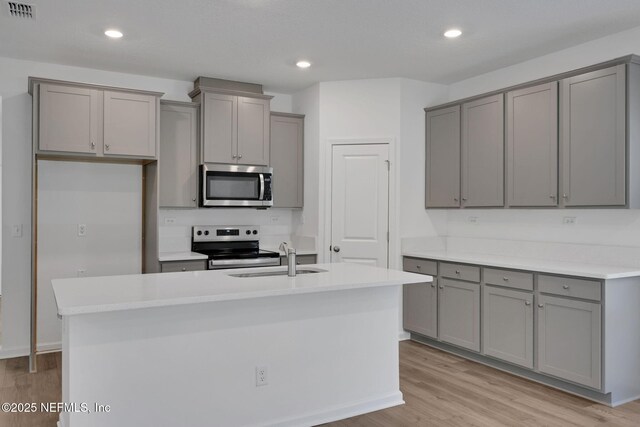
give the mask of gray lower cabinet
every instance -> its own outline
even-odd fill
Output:
[[[157,119],[158,97],[150,95],[126,92],[104,91],[104,156],[119,155],[141,157],[156,157],[157,133]]]
[[[498,94],[462,104],[462,203],[462,207],[495,207],[504,206],[504,109],[503,94]]]
[[[537,308],[537,327],[538,333],[537,350],[538,370],[543,373],[596,389],[601,389],[601,304],[544,295],[538,297]]]
[[[626,202],[626,101],[625,64],[591,72],[562,80],[560,98],[561,189],[562,205],[567,207],[574,206],[623,206]]]
[[[426,112],[426,179],[425,183],[427,208],[460,207],[460,105],[452,107]]]
[[[518,365],[531,369],[533,368],[534,321],[533,298],[533,293],[495,287],[485,285],[483,292],[483,307],[482,311],[483,327],[483,350],[484,354]]]
[[[166,101],[161,101],[160,128],[159,184],[160,197],[159,202],[160,207],[168,207],[191,208],[197,207],[197,170],[198,128],[199,106],[194,103],[182,103]]]
[[[296,258],[296,264],[299,265],[303,265],[316,264],[317,262],[317,256],[315,255],[297,255]],[[287,257],[285,256],[281,256],[280,261],[280,265],[287,265]]]
[[[304,115],[271,112],[271,119],[270,162],[273,172],[272,182],[273,188],[273,208],[303,208],[304,176]]]
[[[52,151],[95,154],[102,141],[100,130],[101,117],[100,104],[101,100],[99,91],[95,89],[52,84],[41,84],[39,88],[39,151]]]
[[[558,112],[557,97],[558,85],[556,81],[532,87],[513,91],[507,93],[506,147],[507,183],[507,202],[509,206],[557,206],[558,148]]]
[[[429,282],[405,285],[403,287],[403,328],[408,331],[414,332],[429,337],[434,338],[438,338],[438,297],[437,278],[433,278],[433,282]]]
[[[171,261],[161,262],[161,272],[165,273],[168,272],[177,272],[196,271],[207,270],[207,260],[194,260],[190,261]]]
[[[480,284],[442,278],[438,278],[438,317],[439,337],[442,341],[477,352],[480,351]]]

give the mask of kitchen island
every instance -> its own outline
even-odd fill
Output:
[[[401,284],[431,281],[427,276],[354,264],[319,264],[305,267],[312,272],[288,278],[283,267],[67,279],[53,280],[53,287],[59,314],[63,320],[63,402],[87,406],[91,412],[63,412],[59,420],[62,427],[91,426],[177,426],[314,425],[402,404],[398,372],[399,291]],[[257,277],[236,277],[248,273],[268,273]]]

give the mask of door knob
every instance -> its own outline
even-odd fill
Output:
[[[340,247],[338,246],[333,246],[333,251],[337,253],[340,252]]]

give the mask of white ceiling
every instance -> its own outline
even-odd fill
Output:
[[[191,80],[200,75],[261,83],[270,91],[292,92],[319,81],[387,77],[404,77],[440,83],[450,83],[640,25],[640,1],[634,0],[160,0],[26,0],[36,6],[37,20],[31,22],[9,17],[6,0],[1,0],[0,27],[0,56],[19,58],[185,80]],[[121,29],[125,35],[122,40],[109,40],[102,34],[109,26]],[[442,37],[443,30],[454,26],[465,32],[459,39],[449,40]],[[311,69],[299,70],[293,64],[302,57],[312,62]]]

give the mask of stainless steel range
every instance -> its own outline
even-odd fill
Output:
[[[208,255],[208,269],[225,269],[270,266],[280,266],[280,255],[276,252],[261,250],[259,246],[259,227],[253,226],[228,226],[224,227],[212,226],[194,226],[192,230],[192,251],[203,254]]]

